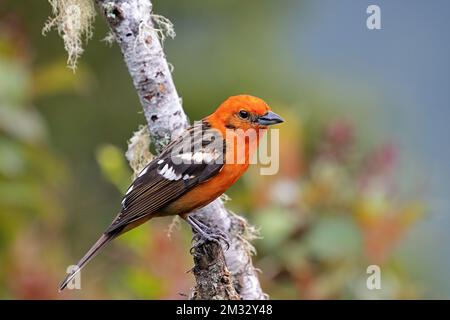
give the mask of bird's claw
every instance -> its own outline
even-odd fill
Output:
[[[207,243],[208,242],[214,242],[220,245],[221,245],[222,241],[224,243],[227,251],[230,247],[229,239],[227,235],[223,232],[219,230],[216,231],[218,232],[212,233],[206,233],[206,232],[202,234],[199,233],[195,233],[193,240],[194,243],[190,251],[192,253],[191,254],[199,247]]]
[[[193,237],[194,244],[191,249],[191,253],[195,251],[195,249],[204,244],[208,242],[214,242],[220,245],[222,241],[225,245],[227,251],[230,247],[229,239],[226,233],[221,230],[214,229],[214,233],[211,228],[200,221],[189,215],[186,219],[188,223],[192,226],[194,233],[194,239]]]

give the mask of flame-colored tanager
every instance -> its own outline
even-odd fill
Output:
[[[188,222],[199,236],[211,240],[218,236],[210,232],[206,226],[188,214],[208,204],[220,196],[242,176],[248,168],[252,157],[267,126],[283,122],[282,118],[271,110],[269,106],[261,99],[250,95],[237,95],[229,98],[212,114],[190,127],[180,136],[167,145],[165,149],[144,168],[133,182],[123,198],[121,211],[98,240],[77,264],[77,268],[61,283],[60,290],[64,289],[79,270],[88,262],[111,240],[124,233],[155,217],[171,215],[178,215]],[[252,129],[256,134],[247,134]],[[243,135],[243,139],[238,139]]]

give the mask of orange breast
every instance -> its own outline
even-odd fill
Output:
[[[227,146],[225,164],[221,172],[209,180],[200,184],[173,203],[167,206],[159,215],[186,215],[191,212],[210,203],[225,192],[245,173],[249,166],[250,160],[257,148],[259,143],[259,136],[252,137],[250,141],[243,139],[239,140],[237,134],[229,134],[226,136]],[[241,146],[243,150],[238,151]]]
[[[161,214],[164,215],[185,215],[198,208],[205,206],[227,191],[242,175],[248,169],[248,164],[225,164],[222,170],[219,174],[207,181],[199,185],[165,208]]]

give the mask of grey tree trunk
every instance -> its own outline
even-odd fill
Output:
[[[183,109],[178,95],[154,24],[152,12],[152,4],[150,0],[96,0],[107,21],[120,48],[142,105],[148,125],[150,137],[158,152],[173,138],[181,134],[188,125],[188,121]],[[192,213],[202,222],[210,227],[217,228],[228,235],[230,242],[230,248],[226,251],[224,246],[210,243],[195,249],[193,270],[196,280],[196,286],[192,295],[192,299],[266,299],[267,295],[261,289],[255,268],[252,263],[251,256],[254,250],[250,243],[253,228],[247,224],[246,220],[232,213],[225,208],[222,200],[218,199],[209,205]]]

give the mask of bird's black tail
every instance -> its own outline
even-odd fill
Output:
[[[101,248],[102,248],[117,236],[117,234],[112,234],[106,233],[108,234],[103,234],[97,241],[89,250],[77,264],[77,268],[64,279],[59,288],[59,292],[60,292],[65,289],[67,285],[75,276],[91,259],[95,257]]]

